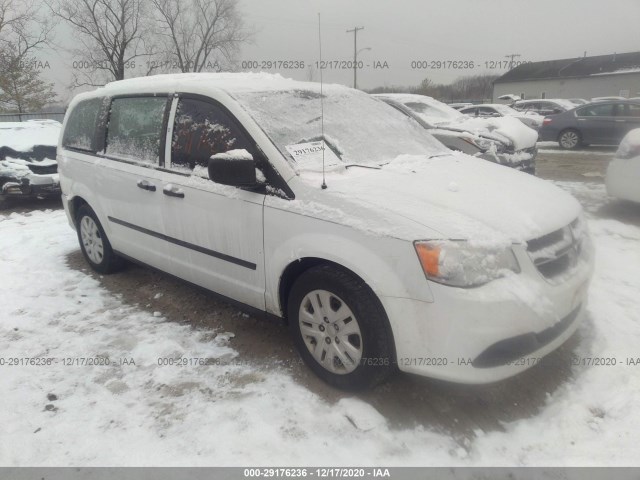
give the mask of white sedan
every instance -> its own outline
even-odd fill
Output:
[[[608,194],[619,199],[640,203],[640,129],[634,129],[625,136],[620,145],[613,160],[609,164],[606,175],[606,185]]]
[[[465,114],[478,117],[499,117],[508,116],[516,118],[529,127],[537,130],[541,127],[544,117],[532,111],[522,112],[514,109],[506,105],[500,104],[482,104],[480,105],[473,105],[462,108],[458,111]]]

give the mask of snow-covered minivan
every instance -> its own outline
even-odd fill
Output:
[[[538,358],[557,348],[576,330],[585,309],[592,268],[591,245],[578,201],[546,181],[447,149],[414,120],[362,92],[341,86],[299,82],[268,74],[182,74],[121,80],[74,98],[65,119],[58,152],[64,206],[88,264],[102,274],[118,270],[126,258],[163,271],[207,289],[250,311],[287,320],[299,352],[314,373],[339,388],[368,388],[397,370],[463,383],[486,383],[510,377],[536,363],[523,358]]]

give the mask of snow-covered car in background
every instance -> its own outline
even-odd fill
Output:
[[[608,194],[619,199],[640,203],[640,128],[631,131],[624,137],[614,157],[608,166],[605,181]]]
[[[577,105],[569,100],[563,99],[531,99],[529,100],[517,100],[510,106],[514,109],[523,112],[529,112],[536,113],[543,116],[547,116],[559,114],[575,108]]]
[[[381,381],[396,370],[465,383],[485,383],[509,377],[534,365],[517,359],[543,356],[561,345],[577,328],[585,310],[593,256],[580,205],[574,198],[546,181],[448,150],[415,121],[364,92],[337,85],[321,85],[264,74],[192,74],[164,75],[120,81],[74,98],[68,110],[58,150],[64,207],[88,264],[101,274],[119,269],[126,257],[206,288],[254,313],[287,320],[299,352],[311,369],[327,382],[342,388],[364,388]]]
[[[502,117],[507,116],[516,118],[529,127],[537,131],[542,125],[544,117],[534,112],[522,112],[514,109],[506,105],[500,104],[480,104],[465,107],[458,109],[461,113],[476,117]]]
[[[31,120],[23,122],[0,122],[0,196],[9,197],[41,197],[58,196],[61,192],[57,170],[56,153],[56,148],[62,123],[52,120]]]
[[[590,101],[585,99],[579,98],[570,98],[568,100],[577,106],[584,105],[590,102]]]
[[[461,103],[448,103],[447,105],[457,110],[459,110],[463,108],[468,107],[474,105],[471,103],[463,102]]]
[[[533,174],[535,173],[535,158],[537,154],[536,142],[538,137],[537,132],[514,118],[472,118],[430,97],[412,94],[377,94],[373,96],[394,107],[417,121],[449,149],[461,152]]]

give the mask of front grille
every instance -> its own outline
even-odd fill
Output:
[[[531,240],[527,242],[527,250],[531,259],[538,270],[546,279],[553,279],[567,272],[577,265],[578,260],[581,250],[581,243],[574,233],[577,220],[571,224],[572,225]]]

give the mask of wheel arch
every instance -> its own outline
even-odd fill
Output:
[[[324,258],[316,257],[304,257],[293,261],[288,264],[283,271],[280,277],[278,288],[278,301],[283,320],[288,324],[287,309],[289,294],[296,280],[305,272],[314,267],[325,265],[341,270],[356,278],[362,282],[370,292],[377,304],[377,306],[384,315],[387,334],[389,336],[392,353],[394,360],[396,359],[396,348],[395,339],[392,326],[385,308],[378,296],[368,283],[359,275],[352,270],[336,262]]]
[[[70,199],[68,204],[69,206],[69,213],[74,222],[75,226],[77,218],[77,213],[81,206],[90,204],[82,197],[77,195]]]

